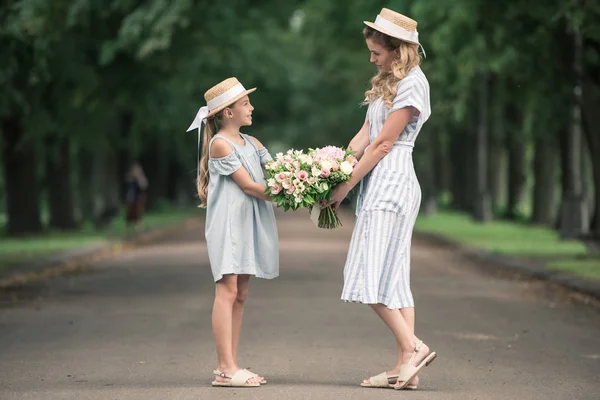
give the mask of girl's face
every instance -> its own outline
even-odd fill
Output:
[[[227,108],[224,115],[237,125],[242,126],[248,126],[252,125],[252,113],[254,109],[249,100],[249,97],[246,95],[239,100],[234,103],[231,107]]]
[[[370,51],[370,62],[375,64],[379,70],[386,72],[391,72],[392,68],[391,67],[393,62],[397,55],[397,51],[390,51],[385,48],[371,39],[366,39],[366,44]]]

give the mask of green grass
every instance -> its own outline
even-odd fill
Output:
[[[600,257],[595,259],[575,259],[548,261],[545,265],[549,268],[569,272],[585,277],[592,278],[600,280]]]
[[[519,223],[504,221],[495,221],[485,224],[476,223],[466,214],[442,211],[430,216],[419,216],[415,230],[439,234],[465,245],[491,252],[510,256],[538,260],[542,262],[549,268],[565,271],[589,278],[600,279],[600,257],[594,258],[588,251],[584,243],[576,240],[562,241],[557,232],[549,228],[535,227]]]
[[[422,231],[436,233],[446,236],[463,244],[479,248],[496,253],[523,256],[574,256],[588,253],[586,247],[581,241],[562,241],[557,232],[547,228],[535,227],[504,221],[495,221],[485,224],[476,223],[468,215],[448,212],[439,212],[430,216],[420,216],[417,221],[416,229]]]
[[[30,262],[55,252],[73,250],[84,246],[102,244],[121,238],[126,235],[128,229],[122,215],[119,215],[110,226],[97,232],[91,224],[86,224],[76,231],[66,232],[49,231],[42,234],[23,238],[2,237],[0,241],[0,269],[12,264],[16,264],[24,262]],[[198,208],[178,210],[167,210],[160,212],[149,212],[144,216],[142,227],[147,228],[153,228],[176,223],[194,215],[198,215]]]

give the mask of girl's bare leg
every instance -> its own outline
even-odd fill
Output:
[[[233,375],[240,369],[236,365],[233,353],[233,314],[234,304],[238,295],[238,275],[226,275],[216,283],[216,289],[215,298],[212,315],[212,324],[218,359],[218,370],[226,374]],[[226,381],[229,379],[216,376],[217,381]],[[259,382],[258,378],[251,378],[247,382]]]

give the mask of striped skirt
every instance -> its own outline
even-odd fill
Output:
[[[421,198],[421,190],[415,174],[412,159],[412,149],[404,147],[395,148],[377,165],[365,180],[359,196],[360,205],[344,270],[344,285],[341,300],[369,304],[383,304],[392,309],[415,307],[410,285],[410,250],[412,233],[419,209]]]

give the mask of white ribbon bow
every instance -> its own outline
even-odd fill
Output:
[[[206,116],[208,115],[209,111],[207,106],[204,106],[199,109],[192,123],[186,132],[188,132],[194,129],[198,129],[198,133],[197,156],[197,180],[199,176],[199,171],[200,165],[199,167],[200,148],[202,133],[202,125],[206,123]]]

